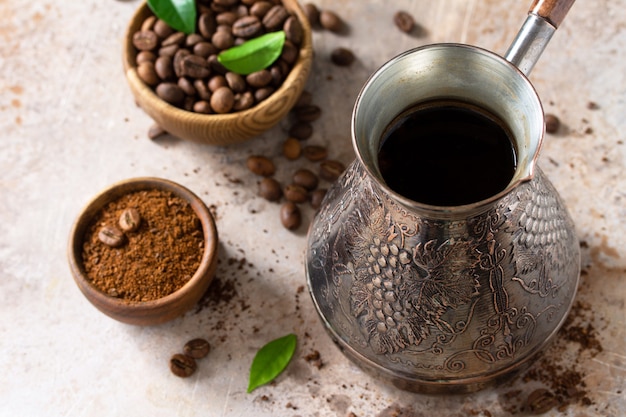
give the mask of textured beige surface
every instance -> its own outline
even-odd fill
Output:
[[[501,416],[541,383],[531,378],[464,397],[429,397],[402,392],[375,381],[345,359],[324,332],[307,293],[298,291],[305,283],[302,261],[306,229],[291,233],[279,226],[278,207],[256,196],[256,178],[245,169],[246,156],[257,153],[273,156],[279,166],[277,177],[285,181],[297,165],[278,157],[289,124],[285,121],[270,132],[250,142],[230,148],[204,146],[167,138],[152,143],[145,134],[152,121],[134,104],[122,70],[121,41],[125,25],[140,2],[107,0],[17,2],[0,0],[0,14],[0,338],[0,416],[346,416],[350,411],[359,416]],[[626,1],[576,2],[531,76],[548,112],[558,114],[564,125],[559,134],[546,137],[540,164],[570,207],[583,248],[583,277],[577,300],[590,307],[580,316],[604,349],[600,352],[583,349],[575,342],[562,340],[563,351],[553,349],[546,354],[560,357],[562,366],[583,375],[591,405],[575,404],[547,416],[621,416],[626,414],[626,225],[626,145],[626,59]],[[163,326],[139,328],[112,321],[87,303],[71,279],[65,251],[70,227],[83,205],[107,185],[122,179],[145,175],[165,177],[189,187],[214,209],[221,240],[218,278],[213,289],[222,291],[223,300],[204,302],[198,310]],[[409,48],[431,42],[466,42],[503,53],[524,19],[528,5],[516,0],[364,1],[317,0],[318,6],[334,9],[350,23],[350,34],[340,36],[318,30],[314,37],[316,59],[308,88],[324,112],[309,143],[328,145],[331,157],[348,163],[354,158],[348,134],[351,106],[368,75],[389,58]],[[291,331],[299,335],[299,346],[292,364],[273,384],[246,395],[248,367],[255,352],[264,343]],[[214,348],[193,377],[185,380],[171,376],[166,363],[189,338],[206,337]],[[425,36],[413,37],[401,33],[391,24],[392,13],[401,8],[410,11],[426,30]],[[352,48],[358,59],[350,69],[331,66],[327,57],[336,45]],[[316,349],[325,365],[319,370],[303,358]],[[589,109],[591,100],[600,108]]]

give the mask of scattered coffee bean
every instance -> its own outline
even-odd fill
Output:
[[[545,117],[545,122],[546,132],[552,134],[556,133],[559,129],[560,125],[560,121],[558,117],[553,114],[546,114]]]
[[[106,225],[101,228],[98,234],[98,239],[103,243],[111,247],[118,247],[122,245],[125,241],[125,237],[122,231],[115,227]]]
[[[345,169],[345,166],[341,162],[333,160],[327,160],[320,163],[320,177],[330,182],[333,182],[339,178]]]
[[[308,194],[307,190],[303,187],[299,185],[295,184],[290,184],[285,187],[283,194],[288,201],[295,203],[305,203],[308,199]]]
[[[189,377],[195,372],[197,368],[197,364],[194,358],[183,354],[174,354],[170,360],[170,369],[173,374],[179,377]]]
[[[207,356],[210,351],[210,346],[209,342],[204,339],[200,338],[196,338],[189,341],[184,345],[183,350],[184,355],[186,355],[194,359],[201,359]]]
[[[304,122],[311,122],[317,120],[321,115],[321,109],[319,106],[311,105],[304,106],[299,106],[294,109],[293,112],[297,120]]]
[[[589,101],[587,104],[587,108],[590,110],[598,110],[600,107],[597,103],[593,101]]]
[[[310,161],[315,162],[325,160],[328,156],[328,152],[326,148],[321,146],[315,145],[304,146],[303,153],[304,157]]]
[[[290,137],[293,137],[300,140],[305,140],[311,137],[312,133],[313,133],[313,129],[312,125],[307,122],[297,122],[290,128],[288,133]]]
[[[339,66],[347,66],[351,65],[354,61],[355,57],[352,51],[346,48],[340,47],[333,49],[330,58],[333,63]]]
[[[310,197],[310,201],[311,205],[315,210],[319,209],[324,198],[328,190],[324,189],[317,189],[312,192]]]
[[[298,228],[301,224],[302,220],[301,211],[295,203],[288,201],[281,206],[280,212],[280,216],[281,222],[286,229],[290,230],[294,230]]]
[[[332,32],[339,33],[344,29],[344,23],[342,19],[335,13],[331,11],[327,10],[322,10],[319,15],[319,20],[322,27]]]
[[[399,11],[394,14],[393,18],[394,24],[403,32],[408,33],[412,32],[415,26],[415,21],[412,15],[405,11]]]
[[[318,177],[311,171],[303,168],[296,171],[293,175],[292,179],[293,183],[305,188],[306,190],[311,191],[318,187],[319,181]]]
[[[286,139],[283,145],[283,154],[287,159],[292,160],[296,160],[301,156],[302,150],[301,144],[299,140],[295,138],[291,137]]]
[[[306,90],[303,90],[298,99],[294,105],[294,110],[299,108],[300,107],[307,106],[312,104],[312,97],[313,97],[311,92]]]
[[[119,225],[123,232],[131,232],[135,231],[139,228],[141,221],[141,217],[137,209],[133,208],[129,208],[124,210],[120,216],[119,221]]]
[[[555,407],[559,405],[559,402],[555,395],[549,391],[545,389],[537,389],[531,393],[526,400],[526,411],[533,415],[540,415],[545,413]]]
[[[280,183],[273,178],[267,177],[262,179],[259,185],[259,195],[265,199],[274,202],[279,201],[282,196],[282,191]]]
[[[167,133],[159,124],[155,123],[153,123],[150,127],[148,131],[148,137],[151,139],[155,139]]]
[[[315,4],[311,3],[307,3],[303,5],[303,9],[305,14],[306,15],[309,22],[312,27],[317,27],[320,23],[320,12],[318,8]]]
[[[265,177],[269,177],[275,173],[275,165],[271,160],[266,157],[257,155],[254,155],[247,158],[247,166],[250,171],[258,175]]]

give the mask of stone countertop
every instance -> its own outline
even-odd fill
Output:
[[[122,71],[121,46],[125,25],[140,1],[0,1],[0,170],[0,369],[0,416],[350,416],[488,416],[521,415],[522,404],[533,389],[569,384],[582,394],[568,405],[545,414],[555,416],[621,416],[626,414],[626,222],[626,117],[626,61],[620,53],[626,49],[626,0],[576,2],[531,75],[547,111],[563,121],[559,134],[547,136],[539,163],[564,198],[575,221],[582,250],[582,280],[569,327],[523,378],[468,396],[426,396],[399,391],[368,376],[343,356],[327,336],[306,290],[303,263],[306,225],[291,233],[280,226],[278,207],[257,197],[257,180],[244,165],[249,154],[264,154],[278,161],[277,177],[285,181],[301,162],[286,162],[279,156],[288,121],[246,144],[226,148],[197,145],[168,136],[151,142],[146,135],[152,121],[135,105]],[[157,175],[183,184],[200,196],[214,211],[221,239],[219,267],[210,292],[194,310],[168,324],[151,327],[123,325],[101,314],[85,300],[71,278],[66,252],[70,227],[83,206],[104,187],[124,178]],[[357,94],[367,77],[388,59],[408,48],[434,42],[463,42],[503,53],[525,18],[528,5],[518,1],[502,0],[381,1],[369,0],[338,2],[319,0],[315,4],[335,11],[349,23],[349,33],[341,35],[320,31],[314,33],[315,64],[307,87],[323,110],[310,143],[327,146],[331,157],[347,164],[353,159],[349,127],[350,113]],[[298,334],[299,342],[293,362],[273,383],[246,394],[248,371],[254,353],[266,342],[290,332]],[[190,379],[179,379],[169,372],[168,359],[194,337],[209,339],[213,350]],[[394,11],[408,10],[424,29],[413,36],[399,32],[391,22]],[[350,68],[336,67],[329,62],[330,51],[339,45],[352,49],[358,59]],[[323,366],[316,366],[305,358],[317,350]],[[314,216],[312,210],[304,210],[305,224]]]

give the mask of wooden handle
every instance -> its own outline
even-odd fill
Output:
[[[533,0],[533,4],[528,12],[539,16],[546,20],[556,28],[561,24],[575,0]]]

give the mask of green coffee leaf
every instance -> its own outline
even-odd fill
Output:
[[[164,21],[171,27],[176,30],[189,34],[196,32],[196,5],[195,0],[148,0],[147,3],[152,12],[160,19]]]
[[[253,360],[250,370],[249,383],[247,391],[249,393],[260,386],[270,382],[280,374],[288,365],[296,349],[297,338],[295,334],[289,334],[285,336],[274,340],[268,343],[257,352]]]
[[[243,75],[247,75],[254,72],[259,71],[268,67],[281,55],[283,46],[285,41],[285,31],[281,31],[271,32],[247,41],[240,45],[231,48],[222,52],[218,56],[218,61],[230,71]]]

